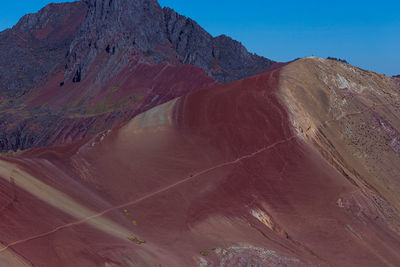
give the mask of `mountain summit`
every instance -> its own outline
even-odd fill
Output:
[[[7,266],[124,266],[222,266],[398,266],[400,262],[400,184],[397,177],[400,172],[400,133],[398,95],[400,87],[396,79],[361,70],[342,62],[306,57],[272,71],[234,82],[195,91],[139,114],[129,122],[96,135],[89,139],[61,146],[33,149],[13,157],[0,156],[0,203],[2,219],[0,223],[0,264]]]
[[[0,38],[1,57],[0,69],[3,74],[1,92],[8,91],[18,94],[20,89],[30,90],[41,80],[65,67],[63,83],[82,81],[90,71],[102,69],[106,79],[117,75],[123,68],[132,63],[132,58],[142,57],[157,63],[165,61],[175,64],[189,64],[203,68],[208,75],[220,82],[228,82],[248,77],[267,70],[274,62],[250,53],[239,43],[226,36],[213,37],[192,20],[180,15],[168,8],[162,9],[156,0],[104,0],[86,1],[61,4],[50,4],[37,13],[24,16],[16,26],[1,33]],[[102,59],[97,69],[92,65],[105,52],[110,56]],[[28,61],[30,68],[17,68]],[[125,55],[123,59],[115,62],[121,55]],[[110,73],[105,73],[105,66]]]
[[[191,91],[248,77],[273,68],[275,62],[248,52],[240,43],[226,36],[213,37],[192,20],[180,15],[168,8],[161,8],[157,1],[149,0],[94,0],[60,4],[50,4],[37,13],[24,16],[16,26],[0,33],[0,118],[3,122],[0,126],[0,151],[19,150],[63,143],[87,137],[132,118],[137,114]]]
[[[0,32],[0,150],[0,176],[0,266],[82,266],[86,267],[175,266],[221,267],[238,266],[400,266],[400,79],[362,70],[337,59],[306,58],[280,64],[250,53],[239,43],[226,36],[213,37],[192,20],[151,0],[89,0],[78,2],[48,5],[38,13],[26,15],[11,29]]]

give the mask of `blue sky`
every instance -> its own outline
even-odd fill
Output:
[[[330,56],[344,58],[354,65],[388,75],[400,74],[400,1],[336,0],[317,1],[311,0],[307,1],[291,0],[282,1],[256,0],[205,0],[199,1],[177,0],[160,0],[161,6],[169,6],[184,15],[191,17],[213,35],[226,34],[243,43],[250,51],[278,61],[287,61],[298,57],[313,56],[325,57]],[[28,0],[8,1],[0,11],[0,29],[13,26],[23,14],[36,11],[49,2],[62,2],[64,1]]]

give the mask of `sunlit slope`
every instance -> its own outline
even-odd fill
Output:
[[[64,146],[29,151],[16,158],[1,158],[0,206],[4,208],[1,214],[5,219],[0,220],[1,257],[17,257],[34,266],[62,266],[71,264],[89,266],[319,266],[379,266],[400,264],[400,239],[390,218],[382,215],[381,208],[361,184],[355,183],[319,152],[301,133],[292,105],[289,114],[287,106],[291,99],[287,91],[282,92],[291,66],[232,83],[198,91],[166,103],[137,116],[127,124],[102,133],[88,141]]]
[[[316,58],[307,58],[295,62],[285,67],[281,73],[281,90],[292,115],[292,121],[299,135],[319,150],[324,156],[329,161],[352,182],[373,200],[374,204],[380,211],[380,216],[389,221],[394,228],[399,231],[400,219],[399,215],[400,201],[400,119],[399,100],[400,86],[395,79],[362,70],[347,64],[335,61]]]

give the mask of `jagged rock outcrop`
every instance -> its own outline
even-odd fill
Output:
[[[67,69],[64,76],[65,83],[79,74],[79,81],[86,78],[89,71],[97,71],[96,81],[100,79],[105,82],[116,75],[134,61],[146,61],[147,58],[152,61],[159,62],[166,60],[166,56],[159,53],[156,55],[153,51],[166,45],[166,41],[164,37],[163,15],[162,10],[157,1],[153,0],[84,0],[88,7],[88,12],[86,18],[82,23],[78,34],[75,38],[70,47],[69,52]],[[95,65],[92,64],[96,61]]]
[[[0,94],[5,96],[0,101],[0,114],[4,121],[0,129],[1,142],[0,147],[1,151],[18,150],[70,142],[96,133],[122,122],[111,115],[124,113],[123,120],[128,120],[137,114],[188,92],[211,86],[219,82],[227,82],[250,76],[269,69],[274,62],[250,53],[238,42],[226,36],[213,37],[192,20],[180,15],[168,8],[162,8],[156,0],[86,0],[77,2],[62,4],[51,4],[36,14],[27,15],[13,28],[0,33]],[[96,119],[83,133],[76,134],[76,128],[89,119]],[[104,124],[104,119],[111,116],[113,123]]]
[[[195,65],[203,68],[211,76],[215,79],[224,83],[240,79],[260,73],[268,69],[274,62],[254,54],[249,53],[243,45],[227,36],[223,35],[214,38],[202,28],[194,21],[179,14],[169,8],[164,8],[165,21],[167,32],[167,37],[170,42],[179,55],[182,63]]]
[[[22,95],[31,89],[39,82],[55,72],[56,69],[62,67],[65,55],[78,30],[78,28],[86,13],[86,4],[79,2],[74,3],[56,4],[50,4],[37,13],[24,16],[12,29],[8,29],[0,33],[0,94],[5,94],[8,96],[18,96]]]
[[[274,62],[250,53],[238,42],[224,35],[214,38],[194,21],[178,14],[170,8],[161,8],[156,0],[85,0],[78,2],[48,5],[38,13],[25,15],[16,26],[0,33],[0,93],[7,91],[14,96],[19,96],[27,92],[56,71],[65,68],[64,80],[60,82],[61,87],[69,81],[76,83],[82,81],[90,70],[97,71],[103,81],[116,75],[126,66],[132,63],[132,59],[141,60],[145,57],[153,62],[167,61],[173,64],[191,64],[203,68],[207,74],[220,82],[228,82],[257,74],[268,69]],[[95,60],[104,52],[115,57],[97,61]]]
[[[65,74],[65,82],[77,75],[84,76],[92,68],[92,64],[99,55],[104,52],[120,59],[117,63],[111,58],[102,58],[102,65],[107,65],[109,70],[106,74],[103,68],[99,70],[102,80],[110,78],[132,62],[128,59],[137,58],[144,56],[154,62],[168,61],[173,64],[179,63],[198,66],[205,70],[208,75],[220,82],[229,82],[257,74],[268,69],[274,62],[254,54],[249,53],[243,45],[224,35],[214,38],[195,22],[189,18],[180,15],[170,8],[161,9],[157,1],[129,0],[95,0],[85,2],[88,6],[88,14],[81,27],[78,35],[70,46],[68,68]],[[124,55],[122,59],[119,55]]]

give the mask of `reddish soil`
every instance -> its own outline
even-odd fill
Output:
[[[136,117],[125,125],[78,143],[51,148],[31,150],[16,158],[3,158],[0,162],[1,207],[0,236],[5,249],[0,249],[0,256],[11,262],[8,252],[14,253],[29,266],[62,266],[66,265],[89,266],[205,266],[299,266],[322,265],[351,266],[379,266],[400,264],[400,238],[379,217],[367,197],[324,159],[319,153],[295,134],[285,106],[280,100],[279,89],[280,69],[236,82],[198,91],[154,108]],[[39,180],[50,187],[45,190],[38,193],[30,182]],[[62,201],[70,202],[79,208],[70,210],[62,205]]]

